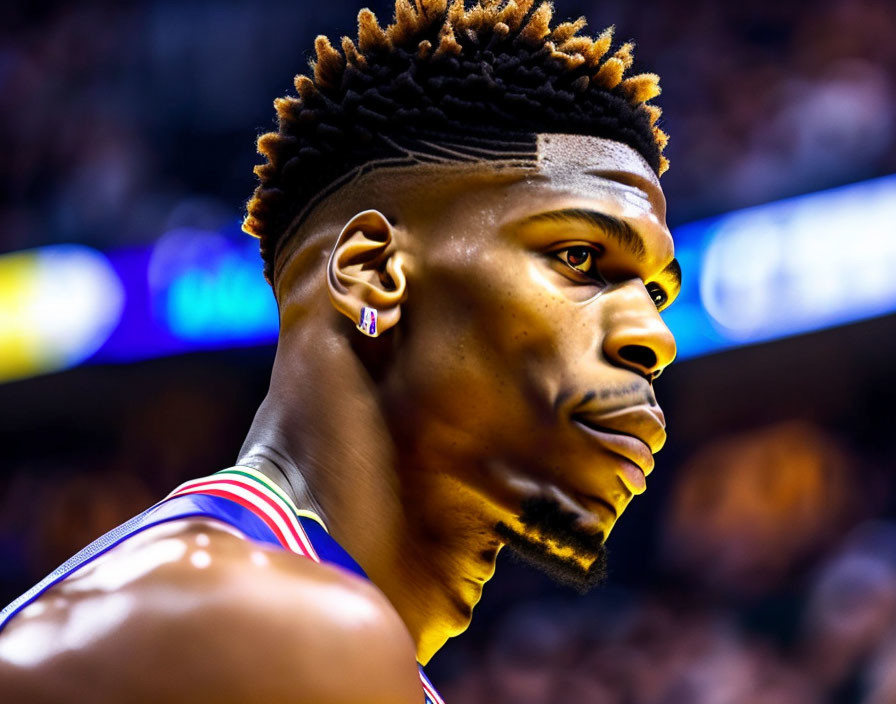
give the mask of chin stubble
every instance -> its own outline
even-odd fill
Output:
[[[576,514],[563,509],[557,500],[545,497],[533,497],[522,502],[519,520],[528,532],[521,533],[502,522],[496,525],[495,530],[505,542],[515,556],[539,569],[557,582],[572,587],[583,595],[603,582],[606,577],[607,554],[603,533],[590,534],[578,527]],[[575,557],[560,556],[551,550],[548,541],[562,547],[574,548]],[[530,532],[538,536],[533,538]]]

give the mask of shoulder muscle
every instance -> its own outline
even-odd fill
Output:
[[[99,565],[45,601],[42,614],[15,620],[0,639],[0,652],[16,652],[36,640],[46,640],[45,653],[29,662],[14,662],[0,656],[0,686],[39,686],[45,701],[67,701],[78,694],[71,688],[88,684],[92,701],[243,702],[304,704],[355,703],[421,704],[423,698],[412,639],[388,600],[374,586],[338,568],[320,564],[246,541],[215,522],[186,521],[130,547],[133,553]],[[144,565],[142,574],[125,574],[128,566]],[[167,551],[178,559],[156,559]],[[163,549],[158,546],[165,541],[176,541]]]

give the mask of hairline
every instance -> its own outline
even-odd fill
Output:
[[[308,201],[284,229],[275,251],[271,285],[278,300],[277,290],[285,270],[296,253],[319,238],[313,234],[328,217],[336,203],[354,188],[358,192],[369,191],[371,183],[385,176],[418,178],[429,170],[431,177],[452,181],[466,174],[480,176],[492,175],[497,177],[511,175],[521,178],[542,172],[551,173],[558,150],[561,156],[573,164],[582,157],[574,145],[577,139],[580,145],[582,139],[592,141],[597,148],[609,148],[615,155],[627,152],[626,161],[633,158],[659,188],[659,179],[642,154],[626,143],[616,139],[571,133],[539,132],[533,133],[534,149],[532,159],[512,158],[483,158],[470,161],[443,160],[438,162],[426,161],[395,163],[368,161],[353,168],[340,178],[335,188],[323,191]],[[584,173],[594,172],[595,166],[580,164]]]

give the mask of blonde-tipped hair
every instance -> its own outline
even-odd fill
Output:
[[[359,11],[357,38],[343,37],[336,45],[323,35],[317,36],[311,74],[295,77],[296,95],[275,99],[279,130],[262,135],[256,146],[266,162],[254,168],[260,182],[248,206],[243,230],[259,238],[269,282],[278,242],[297,213],[331,184],[366,161],[384,161],[392,138],[421,132],[444,134],[461,141],[475,134],[499,141],[502,135],[555,131],[586,134],[620,140],[639,151],[659,176],[669,167],[663,150],[669,138],[658,125],[662,110],[649,102],[660,94],[659,77],[653,73],[628,74],[634,60],[630,41],[613,50],[613,26],[594,37],[583,35],[585,18],[552,25],[553,5],[546,1],[536,6],[533,0],[478,0],[468,8],[462,0],[396,0],[393,22],[384,28],[369,9]]]

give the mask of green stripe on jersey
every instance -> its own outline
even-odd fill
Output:
[[[272,492],[285,503],[290,510],[297,516],[311,518],[327,531],[327,528],[320,516],[311,511],[299,509],[285,492],[274,482],[268,477],[261,472],[251,467],[237,465],[233,467],[221,470],[214,474],[232,474],[241,475],[249,479],[257,481]]]

